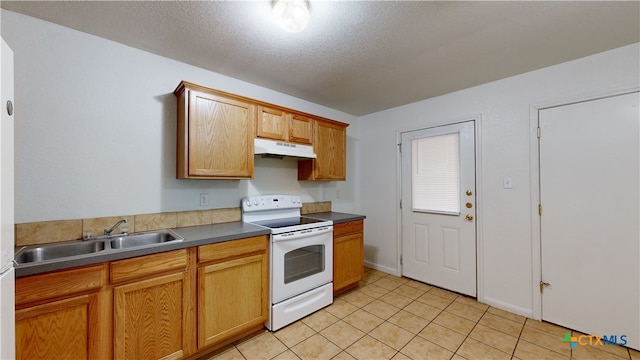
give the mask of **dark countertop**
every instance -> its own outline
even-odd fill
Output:
[[[335,224],[353,221],[362,220],[366,218],[366,216],[362,215],[353,214],[336,212],[324,212],[320,213],[316,213],[306,214],[302,216],[313,218],[316,218],[324,220],[331,220]]]
[[[270,229],[263,227],[241,222],[232,222],[209,225],[205,225],[170,229],[185,239],[183,241],[169,242],[132,248],[120,249],[110,249],[94,253],[68,257],[61,259],[51,260],[15,265],[15,271],[16,277],[21,277],[70,268],[148,255],[168,251],[228,241],[270,234]],[[336,224],[351,221],[362,220],[366,216],[335,212],[324,212],[320,213],[307,214],[303,216],[333,221]],[[15,248],[17,252],[21,248]]]
[[[90,254],[67,257],[63,259],[59,259],[15,265],[15,273],[17,278],[30,275],[94,264],[153,254],[168,251],[192,247],[269,234],[269,229],[259,226],[241,222],[232,222],[216,224],[170,229],[185,239],[183,241],[167,242],[160,244],[123,249],[110,249]]]

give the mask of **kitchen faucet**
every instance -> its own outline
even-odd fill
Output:
[[[123,223],[127,223],[129,219],[125,218],[119,221],[114,225],[110,228],[104,230],[104,235],[109,236],[111,236],[111,233],[119,226]],[[122,234],[125,235],[127,235],[126,229]]]

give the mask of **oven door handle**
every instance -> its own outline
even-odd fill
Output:
[[[308,237],[321,235],[327,233],[333,233],[333,226],[324,226],[322,227],[316,228],[291,232],[287,233],[280,234],[276,234],[272,235],[272,240],[275,242],[283,241],[296,240]]]

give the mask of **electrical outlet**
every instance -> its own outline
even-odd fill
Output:
[[[209,194],[207,193],[203,194],[200,194],[200,206],[208,206],[209,204]]]
[[[512,179],[511,177],[507,176],[506,175],[503,179],[503,188],[506,189],[511,189],[513,188]]]

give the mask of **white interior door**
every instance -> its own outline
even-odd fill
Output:
[[[542,319],[596,336],[609,335],[626,336],[627,346],[638,349],[640,345],[640,192],[639,97],[638,92],[541,110],[538,117],[541,134],[539,143],[540,161],[541,239],[542,280],[550,285],[544,287],[542,295]]]
[[[457,292],[472,296],[476,296],[475,160],[475,121],[466,122],[403,133],[401,134],[402,199],[402,275],[411,278]]]

